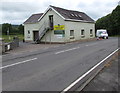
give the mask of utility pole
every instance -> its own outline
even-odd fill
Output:
[[[46,43],[46,34],[45,36],[45,45]]]
[[[10,33],[9,28],[8,26],[7,34],[9,38],[9,41],[11,39],[9,33]]]
[[[52,30],[50,30],[50,45],[51,43],[51,38]]]

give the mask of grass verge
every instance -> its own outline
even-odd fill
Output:
[[[3,35],[1,36],[0,37],[2,37],[4,40],[4,42],[7,42],[5,43],[10,42],[13,40],[13,37],[17,36],[21,42],[24,38],[24,35]]]

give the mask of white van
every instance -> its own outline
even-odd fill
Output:
[[[97,38],[99,38],[108,39],[108,35],[107,30],[103,29],[98,29],[100,30],[97,30],[96,34]]]

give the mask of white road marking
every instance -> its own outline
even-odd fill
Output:
[[[0,68],[1,69],[2,69],[10,67],[21,64],[31,61],[38,59],[36,58],[32,58],[34,59],[30,59],[20,62],[19,62],[12,64],[1,67]]]
[[[98,44],[96,43],[92,43],[94,44],[84,45],[87,46],[92,46]]]
[[[76,47],[74,48],[73,48],[65,50],[60,51],[55,53],[56,54],[64,53],[65,52],[73,50],[80,48],[81,47]]]
[[[88,71],[80,77],[74,82],[71,84],[60,93],[64,93],[68,91],[81,80],[91,72],[98,66],[110,57],[120,49],[119,47],[118,49],[117,49],[113,52],[110,54],[96,65],[93,67]]]
[[[3,57],[4,56],[8,56],[6,55],[0,55]]]

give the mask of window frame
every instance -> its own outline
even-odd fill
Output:
[[[93,37],[93,29],[90,29],[90,37]]]
[[[81,38],[84,38],[85,36],[85,30],[83,29],[81,29]]]
[[[84,36],[85,34],[85,30],[83,29],[81,29],[81,36]],[[82,32],[83,32],[83,33],[82,34]]]
[[[28,30],[28,34],[30,34],[30,30]]]
[[[74,30],[70,30],[70,39],[74,39]],[[71,34],[71,32],[72,32],[72,33]]]

